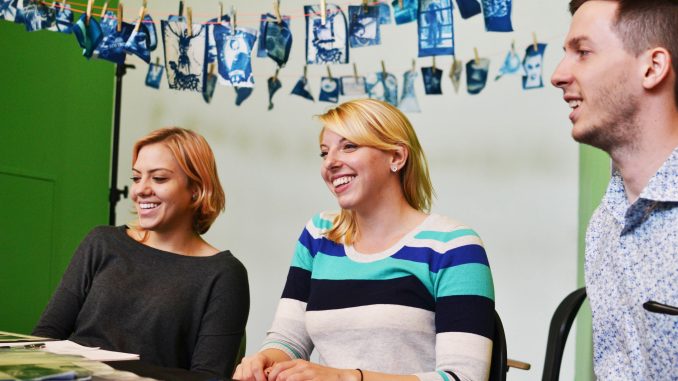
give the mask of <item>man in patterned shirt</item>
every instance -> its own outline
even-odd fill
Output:
[[[572,135],[575,140],[605,150],[612,158],[612,177],[606,193],[590,222],[586,239],[586,285],[593,313],[594,369],[599,380],[678,380],[678,317],[644,310],[643,304],[651,300],[674,306],[678,305],[678,106],[678,0],[571,0],[570,7],[573,17],[565,43],[565,55],[552,77],[553,85],[563,90],[565,100],[573,110],[569,116],[573,124]]]

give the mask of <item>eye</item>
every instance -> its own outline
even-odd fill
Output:
[[[590,55],[591,52],[587,50],[580,49],[578,50],[577,51],[577,55],[581,58],[583,58],[589,55]]]
[[[138,183],[140,181],[140,177],[138,176],[133,176],[130,178],[134,183]]]
[[[160,183],[164,182],[168,179],[166,177],[158,176],[154,176],[153,179],[155,182]]]
[[[349,152],[355,151],[355,150],[360,147],[357,144],[349,142],[348,142],[344,144],[343,149],[344,151]]]
[[[320,153],[320,157],[324,159],[327,156],[328,152],[326,151],[321,151]]]

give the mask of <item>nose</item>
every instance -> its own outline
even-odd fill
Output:
[[[141,197],[150,196],[152,193],[152,189],[150,185],[150,181],[146,179],[142,178],[140,178],[137,182],[132,185],[132,193],[137,197]]]
[[[567,62],[565,58],[563,58],[556,68],[554,72],[551,77],[551,84],[555,87],[563,89],[572,82],[572,76],[571,71]]]
[[[323,168],[327,170],[334,169],[332,168],[337,168],[340,164],[340,162],[337,155],[334,151],[335,150],[329,150],[326,154],[326,155],[323,162]]]

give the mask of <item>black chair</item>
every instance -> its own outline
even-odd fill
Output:
[[[542,381],[558,381],[559,377],[563,353],[569,332],[579,310],[586,297],[586,289],[583,287],[574,291],[564,298],[555,311],[550,324],[545,358],[543,372]]]
[[[507,358],[507,348],[505,334],[502,322],[498,314],[495,309],[495,328],[493,340],[492,357],[490,367],[489,381],[505,381],[507,377],[507,373],[510,367],[526,370],[530,370],[530,364],[510,359]]]

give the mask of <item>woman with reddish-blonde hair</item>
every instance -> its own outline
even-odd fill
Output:
[[[225,207],[225,196],[218,177],[213,153],[205,139],[195,132],[180,128],[165,128],[154,131],[136,142],[133,152],[131,197],[139,219],[129,226],[103,226],[93,229],[78,247],[66,272],[32,334],[50,338],[71,340],[80,344],[110,350],[140,354],[141,360],[162,366],[181,368],[208,373],[220,377],[231,374],[245,330],[249,309],[249,293],[246,269],[229,251],[220,251],[201,238]]]

